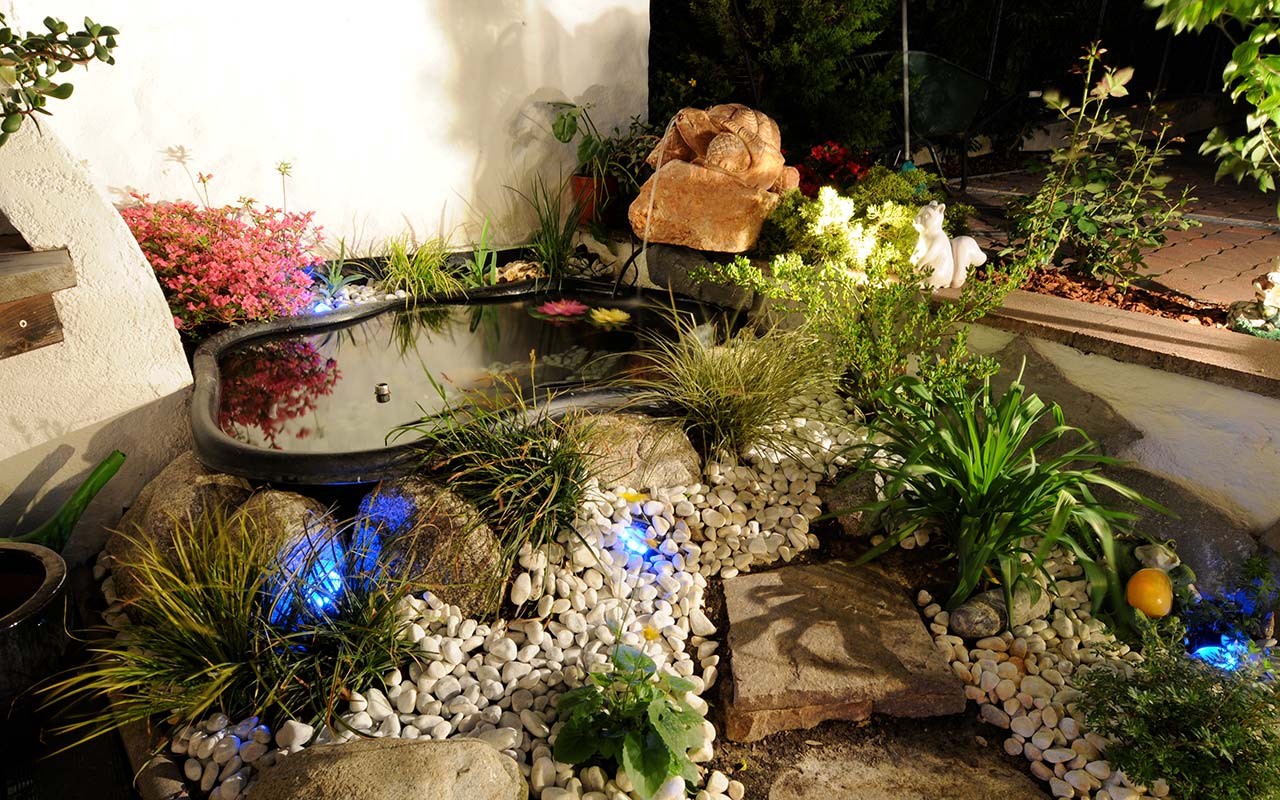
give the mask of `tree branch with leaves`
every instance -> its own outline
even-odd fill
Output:
[[[30,118],[38,126],[37,115],[48,115],[45,105],[49,98],[64,100],[70,97],[75,87],[69,82],[55,80],[78,65],[86,66],[93,61],[115,64],[113,52],[119,31],[113,27],[97,24],[86,16],[83,29],[72,33],[67,23],[47,16],[43,23],[48,32],[24,33],[9,28],[4,15],[0,13],[0,147]]]

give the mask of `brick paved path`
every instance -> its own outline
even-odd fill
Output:
[[[1280,220],[1276,213],[1276,193],[1264,194],[1248,183],[1237,185],[1230,177],[1217,184],[1213,183],[1214,165],[1204,160],[1187,158],[1169,166],[1167,172],[1173,175],[1169,191],[1180,191],[1182,186],[1191,186],[1195,199],[1188,207],[1188,216],[1202,224],[1185,231],[1170,231],[1166,245],[1146,255],[1146,273],[1158,284],[1204,302],[1225,304],[1254,297],[1250,282],[1256,275],[1273,267],[1274,260],[1280,257]],[[1039,185],[1039,176],[1021,172],[970,179],[968,189],[973,201],[1000,205],[1010,195],[1032,193]],[[975,226],[975,237],[990,242],[1002,239],[1004,234],[988,221],[982,220]]]

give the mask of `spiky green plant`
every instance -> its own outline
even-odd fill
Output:
[[[46,707],[71,712],[62,730],[85,740],[135,721],[159,718],[179,724],[195,722],[217,709],[234,716],[261,714],[335,724],[337,705],[349,689],[376,684],[387,670],[402,665],[413,653],[397,608],[409,592],[407,581],[385,574],[359,571],[372,561],[359,545],[345,551],[345,570],[332,563],[340,530],[319,530],[293,541],[268,520],[257,515],[208,513],[195,520],[177,520],[171,543],[161,544],[150,538],[134,537],[135,554],[126,565],[137,582],[138,597],[127,606],[128,621],[117,639],[109,631],[90,648],[90,662],[41,689]],[[74,711],[83,701],[110,698],[99,710],[77,718]],[[316,575],[323,576],[333,600],[318,604]]]
[[[381,269],[380,281],[384,290],[388,292],[403,290],[412,298],[417,298],[461,292],[465,287],[464,281],[449,268],[447,261],[449,252],[446,242],[439,237],[426,240],[414,250],[406,237],[398,237],[385,242],[385,262]]]
[[[483,223],[479,241],[473,249],[472,258],[467,264],[467,281],[471,286],[482,287],[496,285],[498,278],[498,252],[491,248],[489,243],[490,219],[486,216]]]
[[[566,185],[563,181],[554,185],[548,185],[541,175],[535,174],[530,192],[527,194],[517,189],[512,190],[534,210],[537,222],[529,247],[535,258],[543,267],[551,280],[558,281],[568,276],[570,258],[573,253],[573,236],[578,226],[580,206],[575,202],[566,207],[565,201]]]
[[[1100,467],[1123,463],[1101,454],[1082,430],[1065,424],[1062,409],[1028,393],[1018,377],[1004,394],[996,398],[988,378],[974,393],[939,392],[915,377],[902,378],[886,396],[888,405],[877,419],[866,451],[886,480],[883,500],[867,506],[887,528],[888,536],[860,559],[860,563],[879,556],[924,526],[936,526],[947,540],[956,562],[957,583],[946,605],[952,609],[968,598],[985,576],[996,577],[1011,609],[1013,588],[1023,583],[1035,594],[1040,590],[1032,578],[1055,547],[1061,546],[1075,554],[1088,579],[1095,611],[1109,598],[1113,612],[1125,608],[1116,542],[1117,528],[1135,517],[1109,507],[1097,499],[1092,490],[1103,486],[1119,496],[1161,511],[1161,507],[1133,490],[1101,474]],[[1048,451],[1068,436],[1078,437],[1081,443],[1055,455]],[[1037,426],[1047,415],[1053,423],[1046,431]]]
[[[646,336],[650,348],[636,355],[649,363],[649,372],[659,377],[628,380],[639,389],[634,396],[635,403],[656,408],[658,414],[680,421],[704,457],[738,459],[754,446],[795,453],[797,441],[782,424],[793,415],[789,401],[799,396],[830,388],[839,377],[821,340],[805,330],[774,329],[760,337],[748,329],[724,339],[710,326],[701,328],[675,314],[676,336]]]
[[[332,306],[338,295],[345,288],[364,279],[363,275],[353,272],[347,272],[346,246],[344,241],[339,241],[339,251],[336,257],[327,261],[323,270],[316,270],[314,277],[315,287],[320,293],[322,301]]]
[[[469,397],[465,402],[450,402],[442,386],[431,381],[441,400],[442,410],[415,423],[400,426],[389,433],[389,441],[416,434],[423,453],[419,468],[425,473],[447,477],[447,486],[474,505],[499,540],[498,589],[525,543],[536,549],[553,542],[559,532],[571,529],[585,495],[592,457],[586,449],[591,425],[576,414],[554,419],[535,407],[533,398],[509,378],[498,387],[506,397],[497,401],[490,395]]]

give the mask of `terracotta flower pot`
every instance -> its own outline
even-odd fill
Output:
[[[66,620],[67,603],[65,591],[67,567],[60,555],[51,549],[36,544],[0,542],[0,704],[56,672],[69,641]]]
[[[617,180],[613,178],[607,178],[603,184],[591,177],[575,175],[571,179],[571,189],[575,204],[579,211],[579,223],[585,225],[598,220],[609,200],[616,196],[618,188]]]

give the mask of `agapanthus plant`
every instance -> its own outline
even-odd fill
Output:
[[[138,204],[120,211],[158,277],[178,328],[187,331],[209,324],[228,324],[265,320],[302,311],[312,299],[310,271],[323,260],[311,254],[323,239],[320,229],[312,225],[312,214],[287,213],[270,207],[260,209],[251,202],[214,208],[186,202],[153,202],[145,195],[133,194]]]

